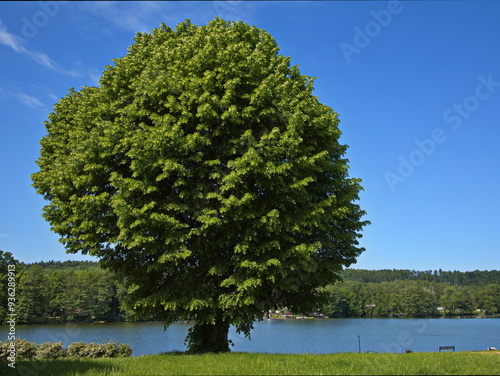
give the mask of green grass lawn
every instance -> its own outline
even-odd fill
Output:
[[[219,375],[447,375],[500,375],[500,352],[489,352],[462,352],[383,354],[359,354],[355,353],[287,355],[277,354],[238,353],[191,355],[180,353],[173,353],[125,358],[94,359],[37,361],[17,362],[15,371],[4,364],[0,364],[0,375],[32,375],[36,376],[49,375],[59,376],[94,375]]]

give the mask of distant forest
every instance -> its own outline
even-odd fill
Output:
[[[346,269],[340,274],[343,280],[332,283],[323,289],[325,300],[316,313],[323,313],[330,317],[416,317],[480,315],[484,317],[500,313],[500,271],[477,271],[465,272],[453,271],[377,270]],[[16,322],[21,323],[33,323],[154,320],[154,317],[137,317],[123,306],[123,298],[127,292],[124,283],[109,270],[101,269],[98,262],[82,261],[53,261],[25,264],[17,262],[10,253],[0,251],[0,284],[5,287],[0,288],[0,318],[3,324],[7,319],[7,264],[16,264]],[[296,314],[312,315],[314,312],[296,312]]]

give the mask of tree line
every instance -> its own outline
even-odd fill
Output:
[[[101,268],[98,262],[80,261],[58,261],[40,262],[29,264],[21,263],[14,258],[10,252],[0,252],[0,281],[4,287],[0,289],[0,299],[1,303],[0,314],[1,322],[5,323],[7,319],[7,264],[16,265],[15,282],[15,309],[17,323],[77,322],[135,320],[133,314],[122,306],[123,297],[126,292],[123,282],[119,281],[111,271]]]
[[[327,295],[327,302],[321,309],[331,317],[422,317],[435,316],[492,315],[500,312],[500,283],[488,283],[472,284],[464,286],[454,285],[447,282],[435,282],[416,280],[398,280],[378,282],[347,281],[327,286],[324,290]]]
[[[372,270],[347,269],[341,272],[342,281],[329,284],[323,291],[327,297],[326,303],[318,309],[330,317],[380,317],[401,316],[412,317],[442,315],[492,315],[500,312],[500,272],[495,270],[466,272],[452,271]],[[155,317],[138,317],[123,304],[128,291],[125,282],[117,278],[115,274],[109,270],[101,268],[99,262],[83,261],[53,261],[28,264],[21,263],[14,259],[11,253],[0,251],[0,281],[4,287],[0,290],[0,317],[3,324],[7,319],[7,264],[16,264],[16,319],[19,323],[118,321],[154,320]]]
[[[463,272],[457,271],[429,270],[423,271],[395,269],[371,270],[346,269],[341,272],[341,277],[345,280],[362,282],[366,283],[371,282],[389,282],[399,280],[405,281],[409,280],[414,281],[425,281],[432,282],[447,283],[451,285],[464,286],[475,284],[487,283],[494,284],[500,282],[500,271],[496,270],[486,271],[479,271],[479,270]]]

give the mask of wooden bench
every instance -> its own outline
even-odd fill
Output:
[[[440,346],[439,348],[439,352],[441,352],[443,350],[453,350],[454,353],[455,351],[455,346]]]

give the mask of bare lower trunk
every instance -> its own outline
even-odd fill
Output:
[[[223,352],[230,352],[228,337],[229,327],[229,323],[224,321],[219,321],[214,324],[198,323],[193,327],[188,336],[189,347],[189,351],[197,353],[201,353],[212,352],[216,353]]]
[[[207,334],[204,342],[202,345],[202,352],[230,352],[228,341],[228,337],[229,325],[223,322],[222,323],[210,324],[206,326]]]

